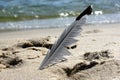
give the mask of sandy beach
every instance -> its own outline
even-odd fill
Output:
[[[118,23],[116,24],[108,24],[88,25],[82,26],[83,31],[82,29],[81,36],[77,37],[79,41],[71,46],[67,47],[68,49],[72,54],[70,56],[66,56],[68,60],[57,64],[42,70],[38,69],[41,63],[47,52],[51,47],[53,43],[57,40],[61,33],[63,32],[64,28],[41,29],[31,30],[16,31],[8,32],[1,32],[0,35],[0,80],[120,80],[120,24]]]

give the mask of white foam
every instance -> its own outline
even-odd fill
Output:
[[[101,11],[94,11],[95,16],[96,15],[100,15],[104,13]]]
[[[60,15],[59,13],[60,17],[66,17],[70,14],[66,13],[60,13]]]

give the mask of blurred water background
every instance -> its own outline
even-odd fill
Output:
[[[73,22],[75,17],[81,13],[87,6],[92,5],[93,7],[93,13],[92,15],[88,17],[86,24],[93,24],[91,25],[98,24],[104,24],[116,23],[120,23],[120,0],[0,0],[0,30],[8,30],[13,29],[17,30],[22,29],[28,29],[45,28],[50,28],[61,27],[65,27],[72,23]]]

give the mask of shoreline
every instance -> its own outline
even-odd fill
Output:
[[[21,30],[9,30],[11,31],[8,30],[4,32],[5,31],[1,32],[0,33],[0,38],[1,36],[0,40],[1,39],[7,38],[5,39],[9,38],[10,40],[10,36],[7,35],[11,35],[11,39],[13,35],[15,39],[15,37],[18,38],[25,38],[25,37],[22,36],[28,36],[26,38],[31,38],[34,37],[32,38],[36,37],[33,35],[36,35],[38,37],[49,36],[53,36],[51,35],[57,36],[52,32],[55,31],[55,32],[59,37],[62,32],[62,30],[63,32],[65,28],[68,28],[66,27],[60,27],[62,28],[58,27],[60,28],[49,28],[35,29]],[[115,23],[113,24],[101,24],[87,25],[83,25],[82,27],[82,31],[80,32],[84,32],[85,31],[93,28],[94,29],[98,29],[96,28],[101,29],[105,29],[106,30],[108,28],[112,29],[113,28],[119,28],[120,23]]]

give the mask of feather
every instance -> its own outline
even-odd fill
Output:
[[[85,24],[86,19],[85,15],[89,15],[92,11],[92,9],[90,5],[87,9],[82,12],[70,26],[64,30],[64,31],[58,39],[53,45],[50,51],[49,50],[41,65],[39,69],[41,70],[57,63],[61,62],[65,60],[68,60],[64,57],[70,55],[70,53],[65,47],[70,45],[78,41],[78,40],[75,39],[75,37],[77,37],[82,29],[81,28],[82,25]]]

